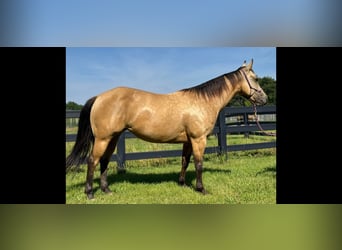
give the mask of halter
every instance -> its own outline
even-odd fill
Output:
[[[242,72],[250,88],[250,94],[252,91],[251,92],[252,88],[255,92],[252,94],[249,95],[249,99],[254,93],[258,92],[259,92],[261,91],[257,89],[252,86],[245,72],[242,70]]]

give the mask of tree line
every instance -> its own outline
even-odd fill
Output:
[[[258,79],[258,81],[261,87],[268,96],[268,103],[265,105],[276,105],[276,81],[271,77],[263,77]],[[251,106],[250,102],[246,99],[240,96],[235,96],[230,102],[227,106]],[[83,106],[83,104],[78,104],[72,101],[70,101],[66,103],[66,110],[81,110]]]

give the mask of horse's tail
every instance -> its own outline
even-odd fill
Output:
[[[66,159],[66,171],[69,171],[74,165],[76,170],[80,165],[84,163],[87,157],[94,142],[94,135],[93,135],[90,123],[90,112],[94,103],[96,96],[88,100],[82,109],[80,113],[77,136],[76,141],[70,154]]]

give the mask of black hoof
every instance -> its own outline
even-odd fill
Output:
[[[196,192],[197,191],[203,194],[204,195],[209,193],[202,187],[203,188],[196,188]]]
[[[87,196],[89,200],[90,200],[94,199],[94,194],[92,193],[87,193]]]
[[[107,187],[103,188],[101,188],[102,191],[107,194],[111,194],[113,192]]]
[[[186,186],[185,181],[183,180],[179,180],[178,183],[178,185],[182,186]]]

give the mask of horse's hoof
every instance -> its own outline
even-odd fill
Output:
[[[92,193],[87,193],[87,198],[90,200],[94,199],[94,194]]]
[[[107,194],[112,194],[112,191],[107,187],[105,188],[101,188],[102,191]]]
[[[208,193],[203,187],[201,188],[196,188],[196,192],[197,191],[203,194],[204,195],[208,194]]]
[[[181,186],[186,187],[187,186],[184,180],[180,180],[182,181],[178,181],[178,185]]]

